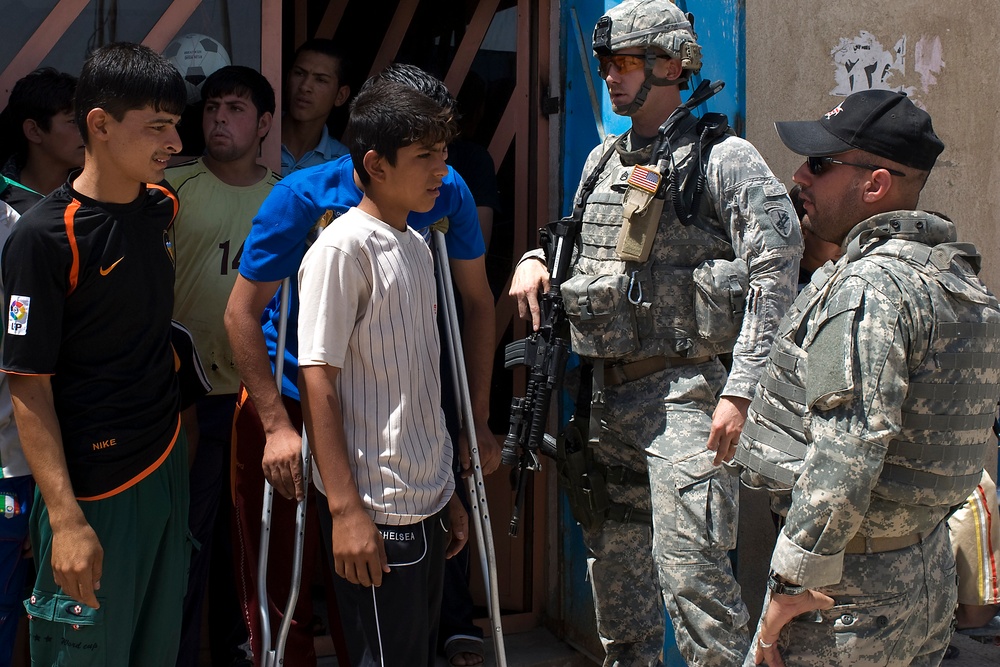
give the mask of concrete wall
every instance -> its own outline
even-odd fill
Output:
[[[801,160],[781,145],[772,126],[775,120],[817,119],[838,104],[845,94],[870,87],[904,90],[931,115],[936,132],[946,144],[921,198],[921,208],[944,212],[957,222],[961,240],[975,242],[984,258],[983,280],[996,292],[1000,287],[1000,237],[997,233],[1000,167],[1000,90],[996,79],[1000,68],[1000,50],[994,33],[1000,22],[1000,3],[944,2],[937,0],[888,0],[874,4],[857,0],[844,0],[834,3],[746,0],[746,34],[747,137],[761,150],[773,170],[788,185]]]

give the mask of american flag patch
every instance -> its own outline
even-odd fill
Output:
[[[655,194],[659,186],[661,178],[660,174],[652,168],[641,165],[635,165],[632,170],[627,180],[628,184],[634,187],[647,192],[651,194]]]

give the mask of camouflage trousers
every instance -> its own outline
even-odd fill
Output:
[[[839,664],[855,667],[932,667],[941,663],[952,634],[952,621],[957,599],[956,568],[946,528],[943,521],[922,543],[900,550],[869,555],[845,555],[842,580],[837,585],[818,589],[837,601],[833,608],[798,617],[783,629],[779,638],[779,649],[787,667],[823,667]],[[754,656],[751,650],[744,664],[748,667],[754,665]]]
[[[738,481],[723,469],[712,466],[713,454],[705,449],[716,399],[727,377],[721,363],[714,361],[702,365],[670,369],[606,390],[600,443],[595,452],[596,460],[608,466],[620,466],[649,473],[649,486],[607,485],[612,501],[653,511],[653,526],[606,521],[600,529],[583,533],[589,552],[589,573],[595,600],[598,630],[606,652],[605,667],[659,666],[663,642],[663,601],[673,623],[678,648],[690,667],[730,667],[741,662],[749,644],[748,615],[727,554],[736,544]]]

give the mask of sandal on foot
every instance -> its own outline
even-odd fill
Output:
[[[444,652],[449,664],[455,667],[459,667],[476,665],[480,665],[484,663],[484,645],[482,640],[469,637],[456,637],[447,641],[444,647]]]

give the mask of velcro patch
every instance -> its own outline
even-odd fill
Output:
[[[632,170],[626,182],[631,186],[652,194],[657,193],[661,178],[660,174],[652,168],[641,165],[635,165]]]

